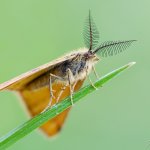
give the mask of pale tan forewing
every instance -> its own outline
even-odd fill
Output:
[[[76,56],[74,55],[76,54],[70,54],[55,60],[43,65],[33,69],[23,74],[12,79],[1,84],[0,85],[0,90],[19,90],[23,88],[24,86],[25,85],[30,82],[34,79],[46,72],[48,71],[57,65],[58,65],[66,60],[70,59]]]

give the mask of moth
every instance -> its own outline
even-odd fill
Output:
[[[27,109],[32,117],[40,113],[44,110],[48,108],[61,101],[68,96],[72,97],[71,98],[71,102],[73,103],[72,98],[73,93],[79,90],[83,84],[86,78],[88,78],[94,89],[95,88],[88,74],[93,70],[95,74],[98,78],[98,76],[95,70],[94,65],[101,59],[98,57],[103,57],[112,56],[117,54],[123,51],[131,45],[135,40],[119,41],[107,41],[99,44],[99,33],[89,10],[89,14],[86,20],[84,29],[83,34],[84,40],[86,47],[72,52],[55,60],[43,65],[38,67],[4,83],[0,84],[0,90],[7,90],[14,91],[20,94],[23,100],[26,105]],[[62,127],[70,109],[70,108],[60,114],[56,117],[41,126],[41,128],[47,136],[52,136],[59,132]]]

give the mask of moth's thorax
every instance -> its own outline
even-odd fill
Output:
[[[82,52],[78,51],[80,52],[76,53],[75,57],[72,59],[68,60],[63,63],[57,68],[55,69],[59,70],[59,72],[60,76],[64,76],[62,77],[67,80],[67,70],[69,69],[71,72],[71,81],[72,83],[78,80],[82,80],[85,79],[85,78],[90,72],[92,68],[99,59],[98,58],[96,55],[97,54],[92,54],[92,53],[88,51]]]
[[[28,88],[37,90],[35,89],[41,88],[45,86],[49,86],[50,74],[52,74],[57,76],[60,78],[52,77],[51,81],[52,83],[56,82],[60,82],[66,84],[68,83],[68,71],[69,69],[71,74],[70,77],[71,83],[74,83],[78,81],[78,80],[82,80],[86,78],[87,75],[91,72],[92,68],[99,59],[96,55],[97,54],[93,54],[86,49],[81,49],[77,51],[75,51],[65,56],[65,57],[69,59],[67,59],[61,63],[60,63],[56,65],[44,74],[37,78],[27,85]]]

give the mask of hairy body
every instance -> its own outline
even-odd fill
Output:
[[[25,86],[29,89],[36,90],[45,86],[49,86],[50,82],[49,83],[50,78],[50,74],[52,74],[53,75],[51,81],[51,83],[58,82],[60,82],[64,84],[64,85],[67,84],[68,80],[67,71],[70,70],[70,74],[71,78],[70,77],[71,84],[72,84],[80,80],[86,79],[85,78],[90,72],[92,68],[99,59],[98,58],[96,55],[97,54],[91,55],[90,54],[87,49],[83,49],[82,52],[83,53],[77,51],[75,52],[69,53],[71,54],[66,55],[66,57],[70,57],[68,56],[73,55],[75,56],[71,59],[66,60],[60,64],[55,66],[47,71],[47,72],[41,75],[30,82]]]

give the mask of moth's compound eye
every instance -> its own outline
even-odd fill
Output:
[[[92,51],[88,51],[88,52],[84,54],[84,57],[87,59],[93,58],[94,56]]]
[[[87,53],[85,53],[84,56],[86,59],[89,58],[89,54]]]
[[[93,55],[93,52],[91,50],[87,52],[90,53],[88,54]]]

